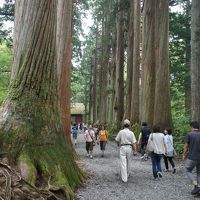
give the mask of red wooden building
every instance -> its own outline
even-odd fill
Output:
[[[71,106],[71,122],[72,124],[76,123],[77,125],[81,123],[83,123],[84,119],[85,109],[85,107],[83,103],[72,103]]]

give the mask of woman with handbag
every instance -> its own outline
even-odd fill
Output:
[[[154,180],[159,180],[157,179],[162,177],[161,159],[166,152],[166,146],[164,138],[164,134],[160,132],[160,127],[156,125],[154,125],[153,128],[153,133],[151,133],[151,134],[148,141],[147,148],[150,152],[151,159],[152,163],[152,168]]]
[[[90,157],[92,160],[93,156],[92,154],[93,152],[93,147],[95,144],[95,134],[94,130],[93,130],[91,125],[89,125],[87,131],[86,129],[85,134],[84,136],[86,141],[86,145],[87,157]]]
[[[164,128],[165,142],[167,149],[167,154],[164,154],[164,158],[165,170],[167,172],[169,171],[169,167],[168,162],[168,160],[171,165],[173,170],[172,171],[173,175],[176,171],[175,165],[173,159],[174,155],[174,151],[173,142],[172,130],[168,128],[166,128],[165,130]]]

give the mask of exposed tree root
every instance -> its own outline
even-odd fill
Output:
[[[0,200],[12,200],[10,199],[17,200],[63,200],[68,199],[67,196],[67,190],[63,187],[59,188],[51,186],[50,186],[48,190],[41,190],[33,186],[23,179],[18,172],[13,169],[8,165],[2,162],[0,162]]]

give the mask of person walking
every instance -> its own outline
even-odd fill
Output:
[[[102,124],[101,129],[99,132],[99,136],[100,148],[102,152],[101,158],[102,157],[104,157],[104,153],[106,146],[108,138],[108,133],[106,129],[105,131],[105,125],[104,127]]]
[[[143,121],[141,130],[140,132],[138,141],[138,145],[140,145],[141,160],[142,159],[144,158],[144,156],[146,148],[150,133],[151,133],[151,131],[146,122],[144,122]]]
[[[150,154],[152,163],[152,169],[154,180],[157,180],[162,177],[161,159],[162,158],[164,153],[165,155],[167,151],[163,133],[161,133],[160,128],[159,126],[155,125],[153,127],[153,133],[149,136],[148,145],[147,143],[147,148],[148,150],[148,147],[152,141],[153,146],[153,150]]]
[[[120,166],[121,176],[122,182],[126,183],[128,180],[129,175],[130,171],[130,159],[133,153],[133,147],[135,151],[136,149],[136,141],[137,143],[135,136],[133,132],[129,130],[130,122],[128,119],[124,120],[124,129],[120,130],[115,139],[117,142],[118,146],[120,146]]]
[[[93,147],[95,144],[95,134],[94,129],[93,131],[91,124],[90,126],[89,124],[88,129],[86,129],[84,137],[85,137],[86,145],[87,157],[90,157],[92,160],[93,156],[92,154],[93,152]]]
[[[75,122],[72,128],[72,131],[73,141],[76,146],[77,143],[77,138],[78,132],[78,128]]]
[[[167,150],[167,154],[164,154],[163,159],[164,157],[165,171],[167,172],[169,171],[169,167],[168,162],[168,160],[172,167],[172,173],[174,174],[176,171],[175,165],[173,160],[174,152],[173,141],[172,130],[168,128],[166,128],[165,130],[164,128],[165,142]]]
[[[193,186],[193,188],[191,192],[192,195],[194,195],[200,192],[200,136],[199,123],[196,121],[194,121],[190,123],[190,125],[192,129],[192,131],[186,135],[185,140],[183,156],[183,160],[187,160],[185,162],[186,175],[191,182]],[[195,178],[193,173],[192,172],[194,168],[196,168],[197,178]],[[188,158],[186,159],[187,156],[188,153]]]

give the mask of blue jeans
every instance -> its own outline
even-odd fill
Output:
[[[161,165],[161,159],[163,155],[161,154],[151,153],[152,168],[154,178],[158,178],[158,177],[157,173],[160,172],[162,172]]]
[[[200,185],[200,161],[196,161],[188,159],[187,159],[185,163],[186,173],[186,174],[188,178],[192,183],[197,181],[197,184]],[[196,167],[196,169],[197,177],[195,178],[193,173],[192,172],[195,167]]]

